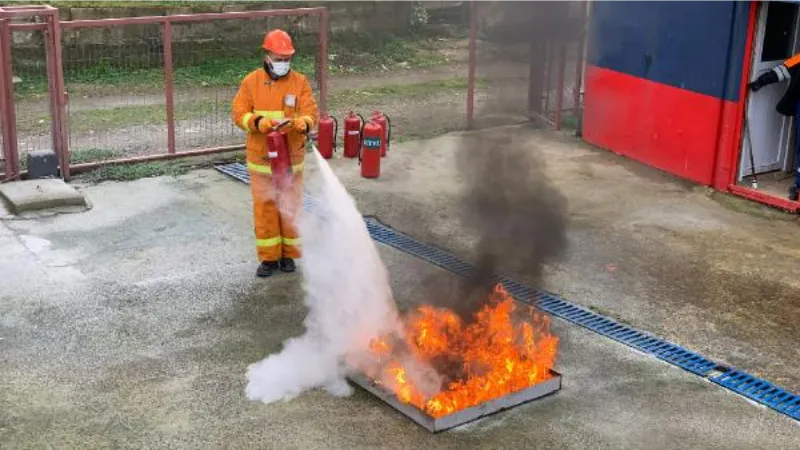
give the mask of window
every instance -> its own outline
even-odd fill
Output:
[[[798,5],[794,3],[770,1],[768,5],[767,18],[765,30],[761,61],[781,61],[791,57],[794,49],[794,35],[798,9]]]

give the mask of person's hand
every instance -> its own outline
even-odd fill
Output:
[[[756,92],[763,87],[762,83],[758,80],[756,80],[751,82],[747,85],[748,89],[753,90],[751,91]]]
[[[308,121],[304,118],[298,118],[293,120],[292,124],[292,128],[296,131],[300,133],[305,133],[308,129],[309,128]]]
[[[259,132],[264,133],[268,133],[272,127],[276,125],[276,121],[267,118],[263,116],[261,116],[257,119],[258,123],[257,124]]]

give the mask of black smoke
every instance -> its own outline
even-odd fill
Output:
[[[545,157],[529,133],[512,127],[463,134],[457,144],[456,163],[458,177],[467,185],[456,205],[464,233],[474,239],[472,259],[478,270],[474,277],[467,279],[446,275],[431,277],[420,286],[420,301],[454,309],[466,322],[485,304],[495,284],[495,275],[502,273],[535,285],[541,282],[546,265],[562,256],[566,252],[567,200],[547,178]],[[503,79],[503,61],[523,61],[532,68],[525,79],[541,83],[546,71],[544,60],[545,42],[574,39],[583,23],[575,14],[583,6],[576,2],[480,2],[479,48],[489,49],[478,53],[478,75],[488,76],[488,83],[498,76]],[[520,100],[528,108],[528,92],[519,92],[519,84],[506,88],[502,82],[492,86],[488,100],[477,107],[476,116],[512,117],[511,109],[519,109]],[[512,106],[509,99],[519,99]],[[530,122],[534,128],[542,123]]]
[[[474,237],[473,256],[477,270],[472,278],[459,278],[454,285],[448,285],[450,292],[443,296],[437,296],[439,305],[451,307],[466,320],[486,302],[496,283],[495,275],[501,273],[510,275],[535,285],[541,282],[545,265],[563,255],[567,247],[566,230],[567,222],[566,199],[552,184],[546,176],[544,162],[535,144],[528,139],[515,138],[513,127],[498,132],[467,135],[462,137],[456,163],[460,175],[467,186],[459,201],[460,218],[464,232]]]

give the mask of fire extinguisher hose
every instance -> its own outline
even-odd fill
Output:
[[[388,152],[390,144],[391,138],[391,132],[392,128],[391,123],[389,116],[384,113],[384,116],[387,122],[387,137],[386,148]]]
[[[360,113],[355,113],[361,120],[361,126],[359,131],[359,135],[358,152],[359,165],[361,164],[363,147],[363,130],[366,123],[363,117]]]

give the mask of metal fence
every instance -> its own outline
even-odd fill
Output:
[[[293,34],[299,53],[293,65],[310,78],[321,109],[340,119],[351,109],[367,117],[376,108],[392,117],[392,140],[431,136],[452,130],[537,121],[558,129],[578,126],[587,2],[500,2],[469,2],[469,17],[454,15],[461,24],[470,23],[470,34],[453,37],[454,47],[445,64],[421,71],[403,68],[401,63],[380,69],[381,62],[374,63],[379,73],[349,79],[341,65],[358,53],[339,40],[339,55],[328,52],[329,17],[326,7],[68,21],[60,21],[55,7],[0,7],[0,69],[0,120],[2,124],[0,178],[11,181],[25,175],[25,155],[34,150],[54,149],[59,154],[61,175],[69,180],[71,171],[87,170],[103,164],[140,161],[230,151],[242,148],[244,134],[230,121],[230,103],[243,76],[262,64],[260,45],[265,30],[279,26]],[[331,84],[335,94],[328,98],[328,61],[338,74]]]
[[[102,164],[160,159],[228,151],[242,147],[243,134],[230,120],[230,103],[243,76],[261,65],[260,43],[265,29],[280,26],[294,36],[300,56],[295,63],[309,78],[321,109],[325,109],[327,93],[327,47],[328,13],[326,8],[307,8],[68,21],[59,21],[56,8],[44,7],[0,7],[0,30],[4,37],[0,57],[2,97],[3,157],[0,163],[0,175],[6,180],[17,179],[25,173],[25,156],[30,151],[52,149],[59,154],[61,175],[69,180],[71,170],[85,170]],[[34,21],[18,22],[19,17],[34,17]]]
[[[499,2],[470,2],[471,28],[469,90],[467,121],[471,128],[537,121],[558,129],[579,127],[582,79],[588,2],[582,1],[560,2]]]

